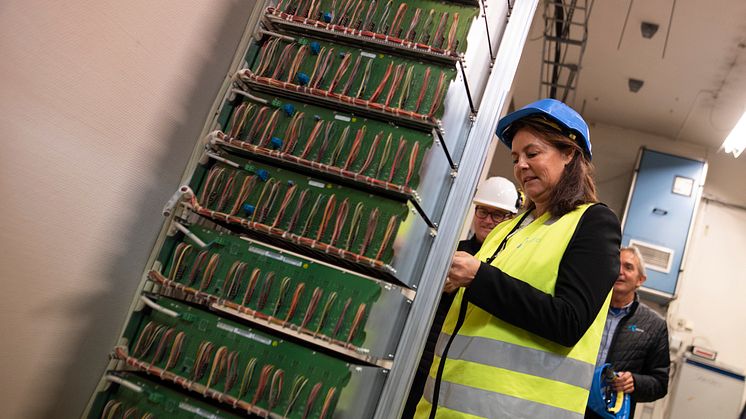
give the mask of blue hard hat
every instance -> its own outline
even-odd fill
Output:
[[[575,140],[590,160],[592,157],[589,128],[583,118],[573,109],[564,103],[556,99],[546,98],[532,103],[502,118],[497,125],[496,134],[501,142],[511,149],[514,132],[509,128],[513,123],[524,118],[534,116],[541,116],[557,125],[556,128],[568,137]]]

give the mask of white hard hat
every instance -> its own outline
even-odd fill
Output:
[[[514,214],[518,212],[522,202],[520,195],[514,184],[506,178],[500,177],[489,177],[478,186],[476,194],[473,201],[476,204],[504,210]]]

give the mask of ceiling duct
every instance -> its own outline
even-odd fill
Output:
[[[566,102],[570,99],[574,100],[574,95],[577,85],[579,73],[582,67],[582,59],[585,51],[588,34],[588,20],[593,4],[593,0],[551,0],[545,2],[543,16],[545,25],[544,32],[539,97],[550,97]]]

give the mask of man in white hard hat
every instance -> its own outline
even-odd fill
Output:
[[[516,215],[522,204],[521,195],[513,183],[504,177],[491,177],[484,180],[478,187],[474,198],[475,210],[471,230],[474,234],[468,239],[460,241],[457,250],[466,252],[473,255],[479,250],[487,235],[501,222],[512,219]],[[409,418],[413,416],[418,402],[422,395],[429,370],[433,359],[435,346],[442,326],[454,297],[453,290],[446,289],[440,300],[432,326],[405,407],[402,418]]]

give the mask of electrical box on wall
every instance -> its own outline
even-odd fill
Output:
[[[675,296],[680,273],[683,269],[684,256],[707,172],[707,162],[686,158],[641,148],[628,198],[622,223],[623,233],[623,246],[633,246],[639,249],[645,261],[647,280],[641,291],[658,300],[667,301]]]

